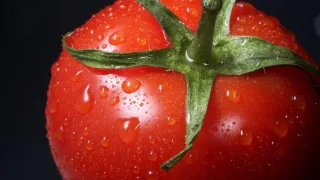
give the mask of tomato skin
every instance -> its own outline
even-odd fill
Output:
[[[110,172],[116,172],[120,167],[118,163],[122,164],[122,168],[127,162],[148,160],[148,154],[152,149],[157,150],[156,162],[150,161],[150,163],[144,167],[140,167],[142,171],[151,167],[159,169],[159,163],[170,157],[170,155],[164,152],[159,152],[160,146],[164,149],[162,145],[170,146],[171,151],[177,152],[184,147],[184,140],[185,128],[184,117],[185,85],[183,76],[177,73],[167,72],[165,70],[146,67],[118,70],[97,70],[89,69],[83,65],[77,62],[67,53],[63,52],[59,61],[53,66],[52,70],[54,74],[49,89],[47,116],[48,122],[47,126],[48,130],[48,136],[57,164],[61,166],[60,171],[63,177],[67,179],[82,179],[80,178],[90,179],[96,176],[97,171],[101,173],[106,172],[109,178],[117,179],[115,175],[110,174]],[[140,123],[137,138],[133,143],[125,143],[134,135],[124,132],[120,125],[124,126],[122,120],[138,117]],[[92,102],[94,104],[90,112],[84,113],[79,113],[75,107],[79,98],[83,99],[87,85],[90,87]],[[125,93],[122,89],[122,83],[129,78],[139,80],[142,84],[139,90],[130,94]],[[108,87],[108,97],[101,97],[101,89],[102,85]],[[91,173],[85,168],[94,166],[98,167]],[[172,128],[167,130],[171,133],[162,130],[167,128],[167,124],[171,124]],[[119,96],[119,103],[112,105],[113,101]],[[131,165],[128,168],[132,174]],[[139,159],[133,160],[134,155]],[[137,162],[137,164],[132,163],[139,166],[142,164]],[[112,171],[113,165],[116,169]],[[81,76],[77,74],[81,71]],[[177,96],[178,91],[181,95]],[[128,152],[127,153],[127,149],[132,149]],[[86,173],[80,170],[84,169]],[[63,70],[67,67],[67,71]],[[142,146],[146,143],[146,147]],[[123,175],[123,171],[119,174]]]
[[[314,169],[319,161],[314,155],[318,150],[319,135],[318,131],[320,115],[319,110],[320,99],[307,76],[301,70],[291,67],[278,67],[244,76],[219,76],[214,85],[204,126],[193,148],[177,166],[167,173],[160,170],[159,165],[172,156],[184,147],[185,122],[185,81],[181,74],[160,69],[145,67],[117,70],[100,70],[90,69],[77,62],[67,53],[63,52],[60,59],[52,68],[53,74],[49,89],[47,116],[48,122],[47,126],[50,145],[55,159],[61,173],[65,179],[104,179],[131,179],[139,176],[143,178],[153,176],[151,172],[156,173],[155,177],[162,179],[183,179],[188,178],[206,179],[210,177],[225,177],[232,178],[241,175],[245,180],[249,177],[289,177],[293,178],[305,172],[296,169],[307,170]],[[87,112],[78,112],[75,107],[79,99],[83,98],[87,86],[91,87],[89,95],[93,104],[91,109]],[[141,81],[141,87],[136,92],[129,94],[123,91],[122,84],[127,78]],[[125,130],[125,121],[130,122],[132,118],[137,118],[139,122],[139,127],[135,124]],[[108,87],[108,97],[101,96],[101,86]],[[112,105],[113,100],[119,95],[119,103]]]
[[[215,165],[216,171],[215,175],[219,177],[227,177],[227,179],[233,179],[237,177],[257,179],[303,179],[307,177],[312,177],[311,172],[316,173],[319,166],[319,158],[316,158],[319,151],[319,135],[318,130],[320,126],[319,117],[319,96],[313,88],[314,87],[304,83],[310,82],[303,72],[291,67],[275,67],[246,76],[232,77],[227,76],[218,78],[211,96],[215,101],[211,100],[209,105],[206,119],[203,130],[207,132],[206,139],[206,144],[214,144],[213,147],[209,147],[209,151],[218,153],[222,152],[223,157],[219,157]],[[212,124],[208,119],[215,119]],[[210,133],[214,136],[210,138]],[[308,107],[312,109],[307,110]]]
[[[158,68],[144,67],[121,69],[92,69],[78,62],[64,50],[58,60],[52,67],[52,78],[49,86],[46,112],[48,137],[53,156],[63,178],[67,180],[118,179],[272,179],[301,179],[316,174],[319,166],[319,141],[320,97],[308,76],[299,69],[292,67],[276,67],[240,76],[218,76],[213,86],[207,113],[202,130],[195,142],[193,149],[169,172],[161,171],[160,165],[184,148],[186,86],[185,77],[179,73]],[[129,52],[163,48],[171,46],[156,20],[132,0],[123,0],[99,13],[67,39],[67,43],[76,48],[95,48],[107,51]],[[109,22],[117,23],[114,21],[101,21],[108,11],[121,24],[127,22],[131,29],[123,40],[111,37],[115,33],[128,28],[118,26],[105,30]],[[195,19],[187,23],[192,30],[196,29],[197,17],[192,17]],[[126,19],[133,14],[140,15],[137,22]],[[126,14],[120,7],[124,4],[133,10]],[[99,33],[105,31],[104,37],[99,40]],[[103,48],[106,41],[110,41],[110,36],[112,43]],[[170,1],[161,1],[170,7]],[[194,9],[198,10],[200,5],[194,5]],[[151,40],[143,35],[152,36]],[[140,39],[149,39],[146,43]],[[188,3],[197,4],[196,0]],[[134,26],[136,22],[140,26]]]

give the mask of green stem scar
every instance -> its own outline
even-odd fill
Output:
[[[192,147],[194,141],[200,132],[206,113],[211,91],[216,75],[241,75],[274,66],[295,66],[303,70],[309,74],[310,78],[320,75],[319,71],[312,65],[287,48],[281,47],[265,41],[256,37],[246,36],[231,36],[229,30],[230,17],[235,0],[202,0],[202,4],[203,10],[197,31],[194,35],[176,16],[157,0],[136,0],[143,6],[156,18],[172,42],[173,47],[165,49],[142,52],[126,53],[110,53],[98,50],[84,49],[75,49],[68,46],[63,37],[63,47],[78,61],[88,66],[95,68],[124,68],[140,66],[149,66],[167,68],[184,74],[187,83],[186,116],[186,125],[185,148],[161,165],[162,170],[168,171],[177,164]],[[319,93],[319,87],[315,82],[315,88]]]

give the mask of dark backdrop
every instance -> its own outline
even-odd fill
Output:
[[[45,121],[44,111],[46,99],[46,92],[50,77],[50,67],[57,58],[61,49],[61,38],[63,34],[72,30],[86,21],[91,15],[112,2],[111,0],[1,0],[1,36],[1,53],[0,57],[1,67],[1,78],[0,85],[2,91],[0,99],[2,112],[0,117],[1,137],[0,153],[1,157],[0,161],[1,167],[0,179],[5,180],[57,180],[61,179],[57,171],[50,153],[47,140],[45,136]],[[299,42],[309,51],[312,56],[320,62],[320,8],[318,0],[250,0],[256,7],[272,15],[277,16],[282,24],[295,33]]]

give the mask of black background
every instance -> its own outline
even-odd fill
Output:
[[[106,5],[111,4],[113,0],[15,0],[1,0],[1,40],[1,54],[0,58],[1,66],[1,97],[0,101],[2,114],[0,117],[1,137],[0,141],[1,167],[0,179],[5,180],[16,180],[20,179],[27,180],[57,180],[61,179],[57,171],[50,153],[47,140],[45,136],[45,121],[44,111],[46,99],[46,92],[50,77],[50,67],[57,58],[61,50],[61,38],[63,34],[70,31],[84,23],[94,13],[101,9]],[[320,15],[319,0],[249,0],[253,5],[271,15],[278,17],[281,23],[296,34],[298,40],[313,57],[320,62],[320,37],[317,37],[315,21],[316,17]]]

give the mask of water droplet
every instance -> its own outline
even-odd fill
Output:
[[[57,131],[56,130],[55,137],[61,141],[64,141],[64,127],[62,126],[61,125]]]
[[[74,160],[75,162],[74,158],[70,158],[68,161],[68,164],[72,165],[73,163],[74,165]]]
[[[52,76],[55,76],[60,70],[60,65],[58,61],[56,62],[55,62],[51,68],[51,72]]]
[[[85,144],[84,146],[87,150],[92,151],[93,149],[93,142],[90,140],[88,140]]]
[[[229,100],[235,103],[238,103],[239,102],[241,97],[239,93],[235,90],[227,90],[225,95],[227,98]]]
[[[219,128],[215,127],[210,128],[213,130],[211,131],[215,133],[218,132],[218,129]]]
[[[69,122],[68,124],[68,119],[66,117],[63,122],[64,127],[65,126],[68,126]]]
[[[83,137],[80,137],[77,141],[77,145],[80,146],[81,145],[83,141]]]
[[[167,117],[167,124],[170,126],[172,126],[176,123],[176,119],[171,117]]]
[[[78,82],[83,72],[83,70],[81,70],[77,72],[74,76],[72,80],[75,82]]]
[[[132,118],[128,119],[119,119],[117,123],[118,127],[118,132],[120,137],[124,143],[129,144],[133,143],[136,139],[137,136],[140,129],[140,122],[138,118]]]
[[[125,32],[119,31],[118,31],[114,32],[114,33],[110,35],[109,39],[109,43],[112,45],[118,45],[124,42],[125,41],[125,37],[126,37],[124,33]]]
[[[85,127],[83,133],[83,135],[88,135],[89,133],[89,131],[88,127]]]
[[[90,87],[88,84],[82,91],[79,96],[77,100],[76,99],[75,107],[76,111],[82,114],[86,114],[86,113],[90,112],[93,106],[93,97],[90,91]]]
[[[123,4],[122,4],[118,7],[121,9],[125,9],[127,7]]]
[[[107,178],[107,172],[104,171],[101,176],[104,180],[105,179]]]
[[[75,158],[78,158],[76,159],[80,158],[80,152],[76,152],[75,154],[74,152]]]
[[[153,170],[149,170],[149,172],[148,170],[145,176],[147,180],[158,180],[159,178],[159,173],[158,172]]]
[[[191,153],[187,153],[183,158],[184,162],[187,164],[191,165],[193,162],[193,155]]]
[[[140,170],[140,167],[136,165],[132,168],[134,169],[132,170],[134,174],[139,174]]]
[[[74,130],[71,134],[70,139],[74,139],[76,134],[76,132]]]
[[[136,153],[138,154],[142,154],[142,147],[140,146],[139,145],[136,149]]]
[[[298,110],[304,112],[306,108],[306,104],[307,104],[305,96],[301,95],[294,95],[296,96],[292,96],[291,99],[292,103],[291,101],[292,106],[296,108]]]
[[[102,154],[106,153],[105,152],[105,151],[102,147],[100,150],[101,155]]]
[[[119,96],[116,96],[111,102],[112,107],[113,106],[118,104],[120,100]]]
[[[102,44],[101,48],[104,49],[108,48],[107,47],[107,44]]]
[[[87,171],[87,165],[85,164],[83,164],[81,168],[81,169],[83,172]]]
[[[144,38],[139,38],[141,37],[137,38],[137,42],[139,46],[145,46],[147,42],[148,41]]]
[[[162,92],[163,89],[163,85],[161,83],[158,88],[160,93],[161,92]]]
[[[252,142],[253,139],[252,132],[251,132],[246,129],[241,129],[238,137],[238,141],[240,145],[246,146],[250,146]]]
[[[98,40],[100,40],[104,39],[104,35],[103,34],[99,34],[101,35],[98,35],[97,39],[98,37]]]
[[[148,136],[148,142],[153,145],[155,144],[155,140],[152,136]]]
[[[285,137],[287,135],[289,128],[288,123],[284,120],[279,120],[281,121],[276,121],[271,124],[270,127],[275,134],[280,137]]]
[[[137,91],[137,89],[138,91],[141,85],[141,82],[139,80],[133,79],[129,79],[125,80],[122,84],[122,90],[127,93],[132,93]]]
[[[105,137],[103,137],[100,141],[101,146],[106,147],[109,145],[109,139]]]
[[[241,34],[243,33],[245,29],[242,27],[238,27],[237,30],[238,33]],[[240,44],[243,46],[245,44]]]
[[[151,150],[148,155],[148,159],[151,161],[156,161],[157,159],[157,153],[155,151]]]
[[[105,86],[101,86],[100,89],[100,97],[103,98],[107,98],[108,97],[108,93],[109,89]]]
[[[193,17],[199,17],[200,15],[199,11],[195,10],[197,9],[192,8],[188,8],[190,7],[186,8],[187,13],[191,15]]]
[[[114,26],[114,25],[109,23],[109,25],[108,23],[105,27],[106,30],[109,30],[113,28]]]
[[[57,111],[57,102],[53,100],[51,100],[50,102],[49,100],[48,108],[50,113],[53,114]]]

